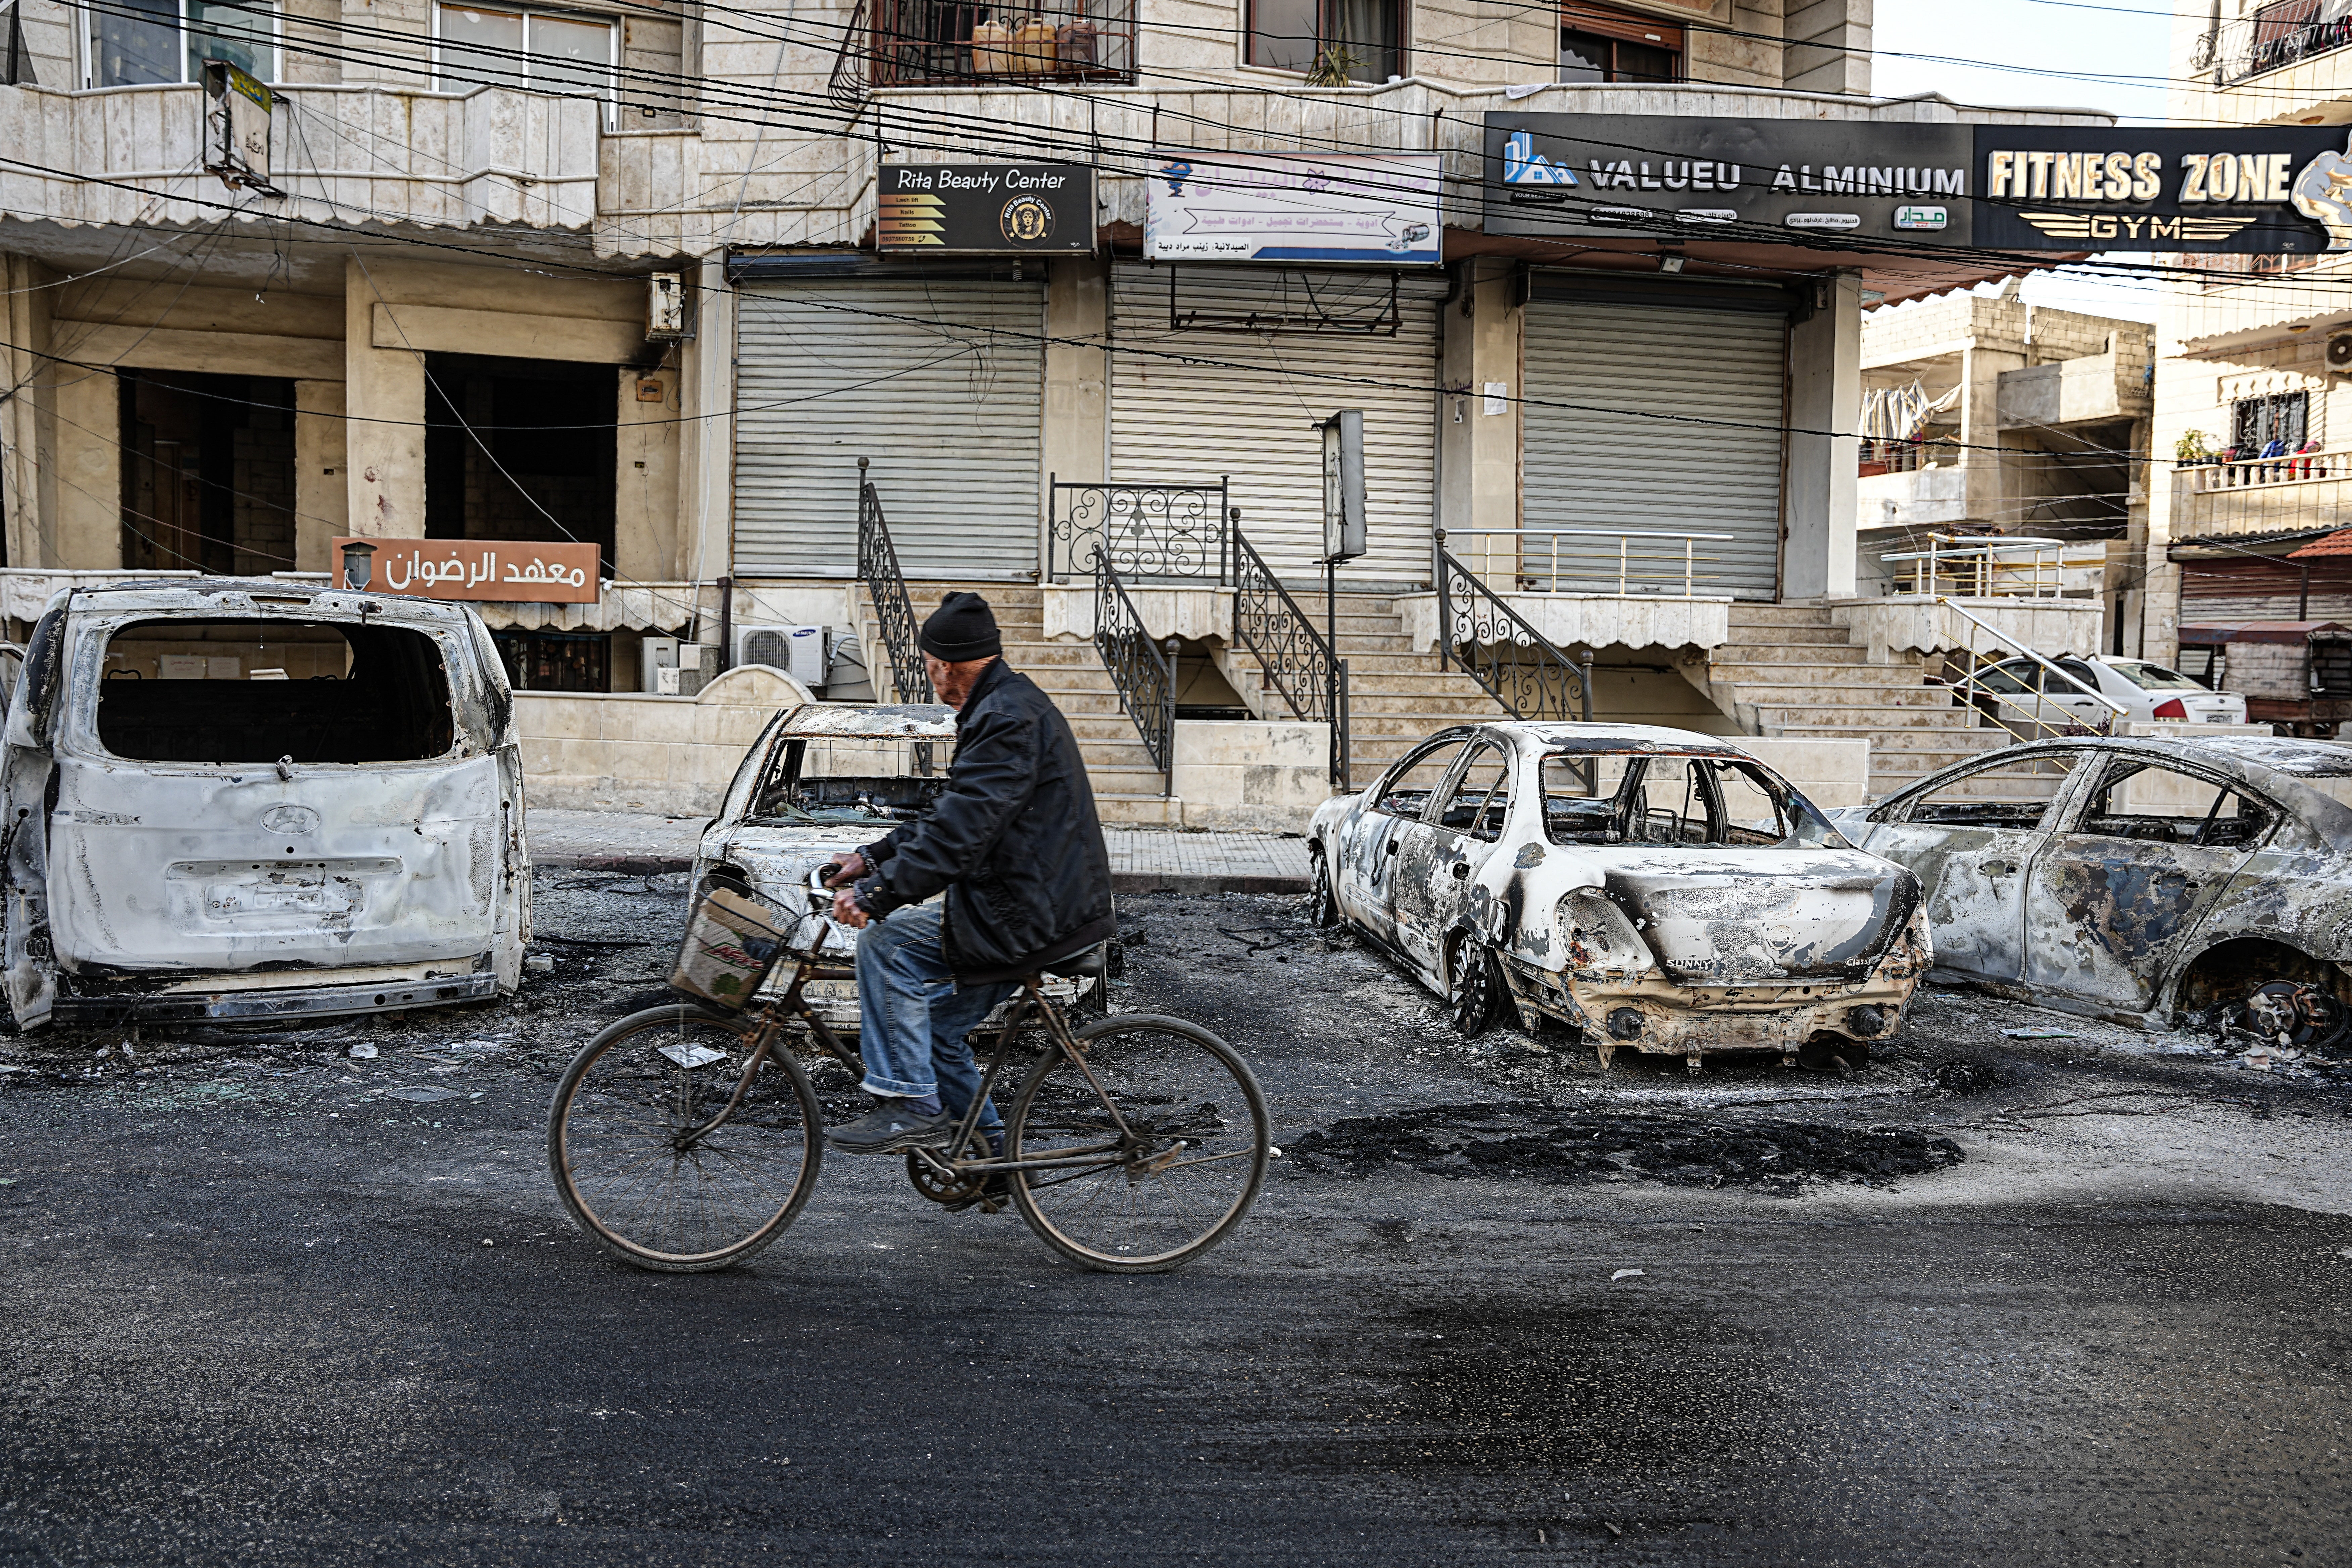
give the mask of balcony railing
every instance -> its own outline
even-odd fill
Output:
[[[1880,555],[1880,561],[1894,568],[1896,594],[1933,596],[2053,598],[2063,596],[2063,541],[2011,536],[1994,539],[1930,533],[1926,549]]]
[[[2196,69],[2212,68],[2216,84],[2225,86],[2352,45],[2352,15],[2322,16],[2337,9],[2321,0],[2277,0],[2248,16],[2223,23],[2201,37],[2195,60]]]
[[[1515,594],[1570,593],[1630,595],[1720,596],[1726,592],[1710,584],[1721,580],[1718,557],[1707,547],[1736,541],[1730,533],[1588,529],[1448,529],[1445,538],[1463,543],[1464,552],[1495,579],[1510,578]],[[1516,546],[1481,548],[1465,542],[1489,539],[1517,541]]]
[[[2265,534],[2336,527],[2352,512],[2352,454],[2313,453],[2276,458],[2203,465],[2176,470],[2173,536]]]
[[[1229,488],[1223,476],[1215,484],[1070,482],[1048,476],[1047,581],[1064,582],[1072,574],[1093,572],[1097,552],[1108,560],[1127,583],[1139,584],[1175,582],[1199,585],[1229,585],[1234,578],[1228,522]]]
[[[872,87],[936,86],[1131,81],[1135,58],[1135,0],[1056,0],[1019,8],[957,0],[872,0],[867,77]]]

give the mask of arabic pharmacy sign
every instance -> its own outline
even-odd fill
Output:
[[[520,542],[361,538],[345,536],[331,541],[330,559],[336,585],[380,594],[462,601],[589,603],[599,597],[598,547],[594,544]]]
[[[1898,248],[1924,246],[2025,251],[2147,250],[2267,253],[2352,249],[2352,164],[2343,127],[2171,129],[1490,113],[1486,118],[1487,233],[1528,235],[1663,233],[1752,242],[1824,237],[1885,239]]]
[[[1437,153],[1330,154],[1224,151],[1209,153],[1175,152],[1155,154],[1147,182],[1144,256],[1154,260],[1315,261],[1437,266],[1441,259],[1441,159]]]

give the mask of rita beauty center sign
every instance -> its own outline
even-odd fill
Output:
[[[595,544],[346,537],[332,541],[331,557],[335,582],[341,587],[379,594],[461,601],[588,603],[599,598],[599,548]]]
[[[1804,236],[1867,236],[1905,245],[2024,251],[2153,250],[2253,254],[2352,250],[2352,166],[2343,126],[2160,129],[1491,113],[1486,120],[1489,233],[1539,235],[1677,231],[1729,240],[1801,242]]]

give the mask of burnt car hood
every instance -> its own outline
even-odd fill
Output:
[[[1704,848],[1595,856],[1606,893],[1631,918],[1669,978],[1692,985],[1818,982],[1853,984],[1864,979],[1909,921],[1918,901],[1917,883],[1909,871],[1855,849]]]

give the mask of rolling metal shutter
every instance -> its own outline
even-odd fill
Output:
[[[1565,529],[1731,533],[1734,541],[1698,543],[1699,593],[1772,599],[1778,590],[1787,323],[1780,313],[1537,299],[1525,310],[1523,485],[1526,568],[1547,574],[1551,553],[1538,531]],[[1575,591],[1614,591],[1620,549],[1605,539],[1560,542],[1561,587]],[[1681,590],[1681,551],[1653,542],[1651,582],[1671,571],[1674,593]]]
[[[1044,289],[1043,283],[896,278],[745,283],[739,288],[734,557],[738,574],[845,577],[856,574],[858,458],[867,457],[904,574],[911,577],[1018,578],[1036,570],[1041,493]]]
[[[1180,272],[1181,310],[1233,317],[1325,312],[1340,322],[1383,316],[1391,285],[1390,271],[1241,265],[1154,268],[1130,263],[1114,268],[1110,335],[1122,352],[1112,353],[1109,475],[1117,482],[1210,482],[1225,474],[1247,539],[1286,582],[1321,581],[1322,527],[1321,437],[1311,425],[1342,407],[1364,410],[1369,553],[1341,569],[1340,581],[1357,585],[1428,584],[1434,501],[1434,427],[1438,363],[1437,308],[1444,279],[1411,273],[1398,279],[1399,324],[1394,335],[1334,331],[1244,331],[1171,327],[1171,270]]]

